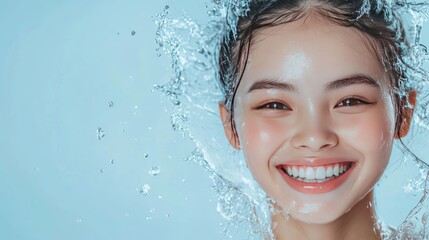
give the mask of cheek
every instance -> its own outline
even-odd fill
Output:
[[[253,170],[261,169],[260,166],[267,166],[273,154],[281,143],[284,138],[281,137],[283,131],[287,131],[284,125],[277,121],[268,119],[264,119],[253,116],[246,117],[244,114],[241,118],[241,123],[237,123],[239,127],[238,133],[242,149],[249,167],[252,172],[256,172]],[[281,129],[281,132],[278,130]]]
[[[339,134],[343,136],[339,138],[346,141],[347,145],[351,146],[357,150],[363,155],[362,157],[367,160],[365,164],[370,165],[375,168],[374,170],[383,171],[390,157],[390,153],[393,139],[393,120],[388,112],[374,111],[374,114],[368,114],[358,118],[350,119],[350,121],[342,121]]]

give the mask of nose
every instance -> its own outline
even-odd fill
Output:
[[[328,121],[324,118],[320,116],[309,116],[309,118],[299,120],[295,129],[295,132],[291,139],[291,144],[294,148],[301,149],[314,152],[318,152],[324,150],[330,149],[338,144],[338,136],[333,130]]]

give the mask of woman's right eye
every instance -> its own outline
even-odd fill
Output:
[[[258,107],[257,109],[264,109],[281,110],[292,110],[286,104],[278,102],[268,102],[270,103],[266,103]]]

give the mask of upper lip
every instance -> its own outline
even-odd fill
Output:
[[[357,160],[348,158],[300,158],[298,159],[294,159],[286,161],[278,165],[279,166],[306,166],[313,167],[326,165],[340,163],[352,163],[357,162]]]

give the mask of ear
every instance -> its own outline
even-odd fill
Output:
[[[408,134],[410,127],[414,110],[414,109],[416,105],[416,91],[410,91],[409,94],[408,99],[408,103],[412,105],[412,108],[405,106],[403,110],[403,117],[401,127],[399,131],[399,135],[398,136],[398,132],[396,132],[394,137],[395,139],[399,139],[404,137]]]
[[[231,146],[238,150],[240,150],[240,146],[238,136],[237,136],[235,131],[233,131],[232,125],[230,112],[225,106],[225,105],[220,103],[219,106],[219,111],[220,115],[223,125],[225,134],[228,139]]]

